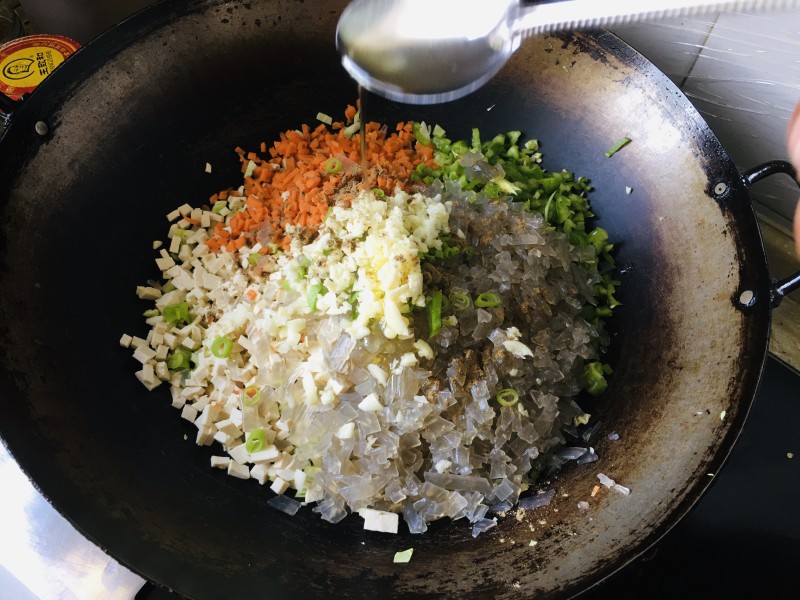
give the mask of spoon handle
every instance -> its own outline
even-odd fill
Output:
[[[637,0],[633,2],[629,0],[569,0],[551,1],[533,3],[521,2],[519,15],[514,24],[514,33],[520,40],[533,35],[561,30],[587,29],[669,17],[692,17],[722,11],[782,10],[800,7],[800,0]]]

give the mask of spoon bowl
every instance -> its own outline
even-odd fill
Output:
[[[371,91],[395,101],[416,104],[430,104],[458,99],[477,89],[497,73],[519,46],[520,38],[514,34],[514,24],[517,20],[520,3],[514,0],[355,0],[343,12],[337,27],[336,42],[344,67],[355,81]]]

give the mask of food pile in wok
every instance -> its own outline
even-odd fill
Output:
[[[495,524],[489,513],[509,509],[567,460],[596,461],[594,449],[574,444],[594,426],[575,400],[581,390],[601,395],[610,370],[601,357],[608,342],[603,323],[615,307],[612,248],[603,229],[591,227],[588,182],[569,173],[542,170],[538,144],[515,131],[485,139],[474,129],[470,140],[452,141],[441,127],[401,121],[392,131],[377,123],[362,124],[355,107],[348,107],[343,123],[319,113],[319,126],[286,131],[271,146],[249,153],[239,149],[244,179],[242,186],[215,194],[204,207],[181,206],[171,213],[166,243],[155,242],[160,279],[138,288],[139,296],[154,303],[144,314],[149,329],[146,338],[122,336],[143,368],[135,374],[148,389],[169,384],[173,405],[197,427],[197,444],[220,447],[210,463],[241,479],[255,479],[276,493],[268,503],[292,515],[305,503],[326,520],[336,523],[353,511],[362,515],[367,529],[397,533],[401,513],[411,533],[423,533],[431,521],[445,517],[470,521],[474,536]]]

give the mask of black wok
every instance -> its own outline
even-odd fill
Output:
[[[133,376],[136,364],[117,342],[121,333],[143,334],[142,304],[134,295],[135,286],[158,275],[150,243],[165,236],[167,211],[185,202],[200,205],[215,191],[239,183],[236,145],[253,150],[282,130],[312,120],[318,111],[339,115],[357,91],[341,69],[332,42],[336,17],[344,4],[257,0],[243,2],[196,1],[158,3],[92,43],[60,67],[18,110],[0,145],[1,248],[0,253],[0,434],[15,458],[62,514],[119,561],[148,578],[193,598],[417,595],[563,598],[582,591],[628,563],[666,532],[695,503],[720,467],[741,429],[759,381],[769,339],[771,283],[747,187],[759,176],[743,177],[685,97],[648,62],[607,32],[531,39],[497,78],[469,98],[448,105],[411,109],[368,98],[367,118],[391,123],[412,118],[441,123],[452,137],[466,137],[473,125],[488,133],[518,129],[540,140],[548,169],[567,168],[592,179],[597,220],[618,243],[622,306],[613,320],[610,357],[616,370],[605,397],[585,406],[622,438],[613,444],[603,434],[596,445],[601,462],[568,470],[552,484],[559,491],[554,502],[519,521],[511,517],[474,540],[466,523],[438,523],[422,536],[365,533],[357,516],[332,526],[305,509],[292,518],[266,507],[266,489],[208,468],[211,449],[194,446],[195,427],[179,418],[164,388],[148,394]],[[633,489],[630,496],[607,492],[588,498],[600,471]],[[609,160],[603,152],[624,134],[634,142]],[[414,546],[410,564],[393,565],[393,553]],[[591,500],[588,512],[575,508],[579,500]]]

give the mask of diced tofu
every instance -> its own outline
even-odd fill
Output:
[[[217,430],[214,435],[214,440],[217,441],[227,447],[234,439],[233,437],[224,432]]]
[[[273,445],[271,445],[257,452],[249,454],[249,462],[257,464],[261,463],[274,462],[280,455],[280,451]]]
[[[218,430],[223,432],[229,436],[235,437],[239,437],[242,433],[241,429],[230,419],[226,419],[215,423]]]
[[[215,439],[213,438],[214,432],[214,427],[200,427],[197,434],[196,441],[197,445],[206,446],[211,445]]]
[[[245,465],[239,463],[235,461],[230,461],[227,467],[227,474],[242,479],[250,479],[250,469]]]
[[[268,467],[264,464],[255,464],[250,470],[250,477],[257,480],[263,486],[268,480]]]
[[[211,466],[213,468],[227,469],[227,468],[231,461],[230,457],[220,456],[212,456],[210,460]]]
[[[280,495],[286,492],[290,488],[290,483],[286,481],[279,477],[276,477],[273,483],[270,487],[271,490]]]
[[[247,452],[245,444],[240,444],[236,446],[228,449],[228,453],[232,459],[241,464],[246,464],[249,460],[249,455]]]
[[[184,405],[181,412],[181,417],[193,423],[194,423],[198,415],[198,411],[194,407],[190,405]]]
[[[399,515],[395,513],[366,508],[358,510],[359,515],[364,519],[364,529],[366,530],[390,533],[398,533]]]
[[[133,354],[133,358],[137,360],[143,364],[147,363],[152,360],[156,357],[156,351],[152,349],[149,345],[144,345],[137,347]]]

